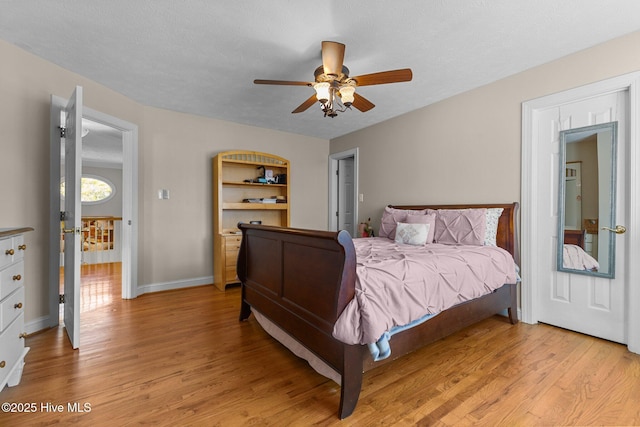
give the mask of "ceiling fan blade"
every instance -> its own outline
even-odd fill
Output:
[[[362,112],[365,112],[370,110],[375,107],[375,105],[365,98],[360,95],[356,93],[354,93],[354,101],[351,105]]]
[[[293,114],[298,113],[305,111],[311,106],[317,102],[317,99],[315,94],[309,98],[305,101],[293,111],[292,112]]]
[[[291,81],[273,80],[268,80],[256,79],[253,84],[281,85],[303,86],[312,86],[312,83],[308,82]]]
[[[353,77],[351,78],[357,82],[357,86],[362,86],[384,84],[411,81],[412,79],[412,71],[408,68],[395,70],[374,73]]]
[[[341,43],[329,41],[322,41],[322,63],[324,71],[324,74],[337,76],[341,74],[342,70],[345,50],[345,45]]]

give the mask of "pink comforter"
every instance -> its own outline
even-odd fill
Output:
[[[492,246],[479,246],[432,244],[421,246],[398,244],[388,238],[360,238],[354,240],[357,257],[355,296],[340,316],[334,327],[333,337],[348,344],[367,344],[376,342],[384,333],[393,327],[406,325],[428,314],[435,314],[464,301],[487,294],[507,283],[516,283],[516,273],[514,260],[506,250]]]

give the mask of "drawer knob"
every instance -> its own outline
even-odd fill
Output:
[[[14,255],[15,252],[14,249],[9,249],[5,251],[5,255],[10,255],[10,256]]]
[[[6,361],[2,360],[1,362],[0,360],[0,368],[4,368],[6,365]]]
[[[20,301],[19,303],[15,304],[14,307],[16,309],[22,309],[23,305]]]
[[[13,278],[14,281],[18,281],[22,279],[20,278],[22,278],[20,274],[16,275],[14,275]]]
[[[25,338],[27,337],[27,333],[25,332],[24,332],[20,334],[19,337],[20,338],[24,339]]]
[[[23,245],[19,245],[18,248],[20,250],[26,250],[27,246],[26,244],[21,244]]]

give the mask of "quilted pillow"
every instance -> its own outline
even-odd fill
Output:
[[[380,237],[385,237],[395,241],[396,225],[400,222],[405,222],[408,215],[422,215],[426,214],[426,210],[413,210],[397,209],[386,206],[383,213],[378,235]]]
[[[497,234],[498,222],[501,215],[504,209],[502,208],[487,208],[486,211],[486,227],[485,234],[484,245],[489,246],[497,246],[496,240]]]
[[[431,225],[422,223],[397,223],[395,238],[396,243],[406,244],[419,246],[426,245],[430,226]]]
[[[433,243],[434,239],[435,227],[436,215],[436,211],[432,211],[432,213],[428,213],[425,215],[408,215],[405,222],[411,224],[425,224],[429,225],[427,238],[426,243]]]
[[[479,209],[444,209],[438,210],[436,220],[435,243],[452,244],[483,245],[485,239],[486,225],[486,208]]]

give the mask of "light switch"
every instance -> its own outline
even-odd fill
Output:
[[[358,198],[359,202],[363,202],[364,198],[363,194],[361,193],[360,193]]]
[[[167,189],[160,189],[162,190],[158,190],[158,198],[162,200],[166,200],[170,198],[170,191]]]

